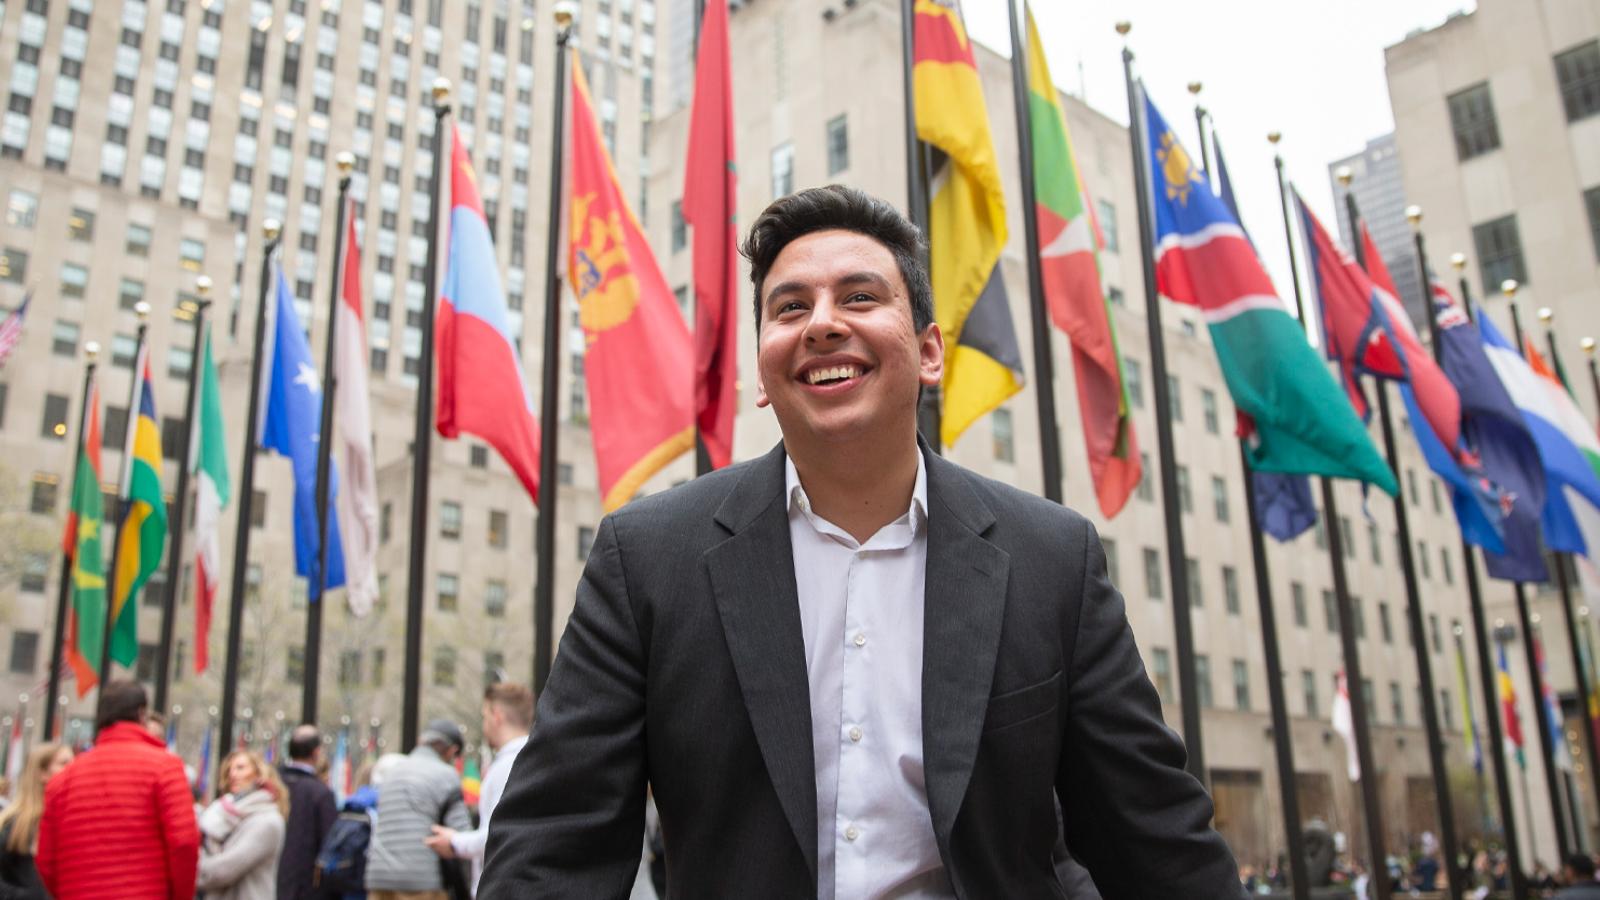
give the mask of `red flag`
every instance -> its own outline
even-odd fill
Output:
[[[725,0],[711,0],[706,6],[701,32],[681,216],[694,227],[693,272],[696,306],[695,329],[695,407],[699,431],[714,468],[731,463],[736,394],[737,331],[736,236],[735,226],[736,180],[727,8]]]
[[[629,500],[650,476],[693,445],[693,349],[687,328],[639,224],[628,207],[601,135],[581,66],[575,53],[572,65],[571,165],[569,182],[568,277],[579,306],[579,319],[585,338],[584,370],[589,392],[591,430],[604,509],[609,512]]]

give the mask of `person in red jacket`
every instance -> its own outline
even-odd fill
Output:
[[[110,680],[102,689],[97,716],[98,734],[94,748],[82,754],[47,784],[36,863],[42,881],[55,900],[116,897],[125,900],[190,900],[195,893],[200,835],[182,762],[144,729],[149,704],[144,688],[132,680]]]

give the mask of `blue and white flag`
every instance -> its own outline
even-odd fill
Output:
[[[290,459],[294,478],[294,526],[296,573],[315,584],[319,539],[316,510],[317,453],[323,396],[320,376],[312,363],[311,353],[280,266],[274,261],[276,292],[273,349],[266,376],[267,400],[260,445]],[[323,584],[326,589],[345,585],[344,564],[334,500],[338,479],[330,461],[327,577]]]

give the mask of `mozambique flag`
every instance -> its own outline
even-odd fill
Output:
[[[98,682],[97,664],[104,636],[105,606],[105,566],[100,534],[103,523],[101,484],[101,441],[100,398],[97,382],[91,379],[87,389],[74,479],[71,506],[63,537],[64,549],[71,559],[71,599],[65,631],[65,657],[75,676],[78,698],[83,698]]]
[[[137,417],[131,426],[125,457],[126,480],[123,486],[122,518],[117,533],[118,544],[112,601],[112,627],[109,650],[113,660],[125,666],[133,666],[138,654],[136,601],[139,591],[161,562],[167,531],[166,511],[161,482],[162,451],[147,344],[141,347],[136,370],[140,379],[136,389]]]
[[[1027,18],[1029,97],[1039,248],[1044,292],[1051,319],[1071,340],[1076,387],[1089,462],[1101,512],[1108,518],[1116,516],[1141,479],[1141,462],[1130,414],[1116,337],[1101,281],[1098,252],[1103,243],[1075,157],[1064,112],[1054,87],[1030,7],[1025,9]]]
[[[1022,361],[999,264],[1000,254],[1007,238],[1004,198],[980,80],[957,0],[916,0],[914,24],[914,97],[917,137],[936,148],[931,184],[929,234],[935,314],[946,344],[941,441],[949,446],[976,420],[1022,388]]]
[[[569,173],[569,240],[568,277],[579,306],[579,319],[585,338],[584,369],[589,393],[590,423],[604,508],[608,513],[626,503],[655,472],[693,446],[695,354],[689,331],[638,223],[628,206],[601,135],[581,66],[575,53],[572,64],[571,163]]]

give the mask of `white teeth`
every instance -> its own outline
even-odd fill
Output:
[[[846,379],[858,377],[861,373],[859,366],[847,364],[837,366],[814,369],[807,373],[807,382],[814,385],[824,381],[839,379]]]

